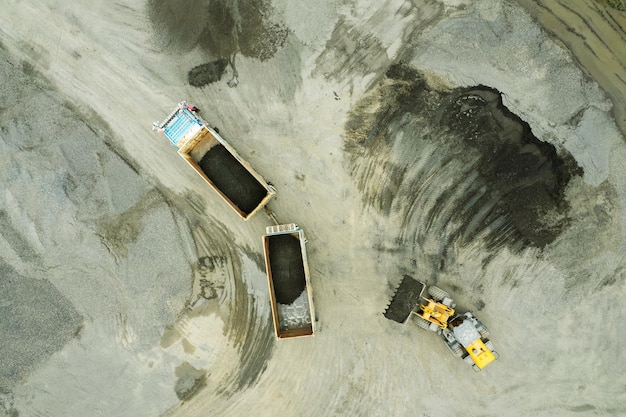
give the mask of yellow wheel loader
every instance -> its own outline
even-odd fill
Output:
[[[421,297],[426,285],[405,274],[384,315],[389,319],[405,324],[411,315],[418,327],[435,332],[441,336],[452,353],[473,367],[474,371],[479,371],[496,359],[498,355],[488,337],[489,333],[485,326],[469,312],[457,314],[455,310],[456,305],[448,293],[435,286],[428,287],[428,297]]]
[[[449,319],[454,315],[455,311],[454,309],[455,305],[452,299],[447,293],[435,286],[428,287],[429,298],[421,298],[421,302],[418,305],[412,312],[415,316],[415,321],[419,327],[429,330],[436,331],[447,328]]]

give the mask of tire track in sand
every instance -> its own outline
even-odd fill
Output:
[[[197,261],[194,267],[194,275],[190,300],[187,309],[180,314],[178,320],[167,329],[162,342],[170,345],[182,337],[188,351],[193,352],[207,339],[221,338],[216,342],[212,342],[214,349],[212,355],[219,358],[219,362],[212,362],[201,382],[202,386],[194,392],[229,397],[239,390],[253,384],[262,373],[272,353],[273,341],[269,311],[258,306],[263,300],[257,300],[243,277],[246,268],[251,268],[248,264],[244,265],[245,250],[232,243],[237,241],[225,226],[208,217],[200,199],[192,194],[187,194],[182,199],[178,197],[170,199],[185,215],[196,246]],[[192,325],[195,318],[215,314],[223,321],[222,334],[194,334],[207,329],[207,327]],[[220,329],[211,328],[215,333]],[[239,359],[234,361],[233,354]]]

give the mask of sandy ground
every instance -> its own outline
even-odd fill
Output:
[[[74,4],[50,0],[37,5],[11,0],[0,15],[0,179],[0,314],[0,416],[240,416],[253,410],[257,415],[335,416],[553,416],[626,414],[625,339],[620,326],[625,320],[626,144],[612,117],[613,103],[623,90],[603,91],[579,65],[593,59],[582,49],[576,57],[550,38],[517,4],[494,0],[402,1],[324,1],[302,4],[287,1],[185,2],[174,8],[159,0],[108,4],[93,0]],[[274,341],[260,237],[271,220],[263,211],[244,223],[149,126],[186,98],[279,192],[269,206],[281,222],[297,222],[307,235],[318,330],[314,338]],[[404,273],[452,292],[460,308],[471,309],[488,326],[500,359],[478,374],[454,357],[435,335],[385,319],[382,313]],[[221,58],[231,59],[220,81],[199,88],[188,85],[188,71]],[[617,28],[608,34],[611,50],[625,46]],[[209,78],[219,75],[220,64],[195,70]],[[480,84],[502,92],[502,103],[520,119],[503,109],[494,90],[472,89]],[[226,86],[237,70],[239,86]],[[607,56],[600,45],[590,47],[599,56]]]
[[[622,132],[626,131],[626,78],[624,74],[626,70],[626,56],[620,52],[620,47],[626,38],[626,14],[604,5],[600,2],[591,0],[578,2],[573,9],[570,3],[563,1],[550,2],[526,0],[517,1],[552,34],[567,47],[589,75],[598,82],[612,100],[614,117]]]

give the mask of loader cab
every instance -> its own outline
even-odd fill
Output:
[[[457,315],[450,320],[448,324],[451,329],[452,329],[455,327],[459,326],[463,323],[464,319],[464,317],[460,315]]]

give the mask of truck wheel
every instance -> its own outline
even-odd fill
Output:
[[[450,295],[446,292],[435,286],[432,286],[428,288],[428,292],[429,294],[433,299],[434,300],[438,302],[442,300],[447,297],[450,298]]]
[[[418,327],[423,328],[421,329],[429,330],[430,324],[430,322],[422,317],[418,316],[416,316],[415,315],[414,320]]]

